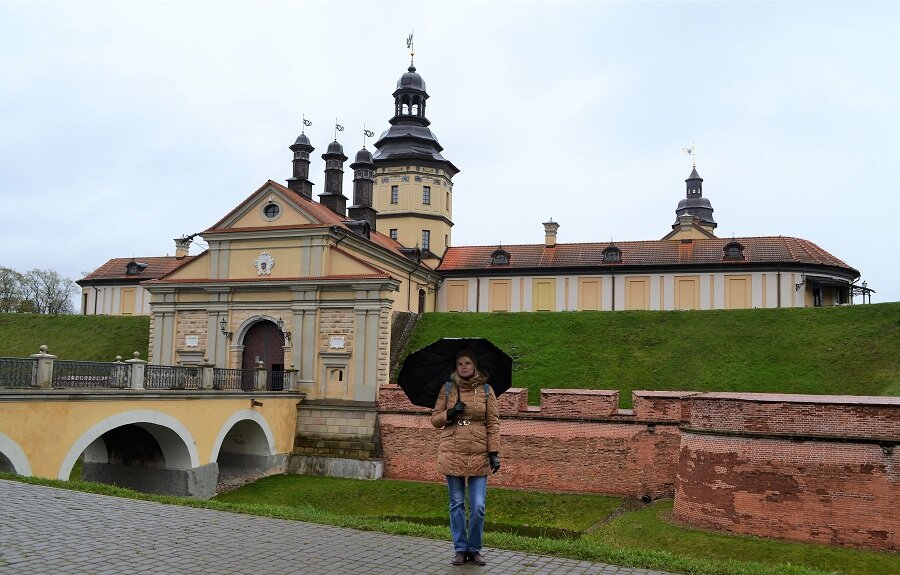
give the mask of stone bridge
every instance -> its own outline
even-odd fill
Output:
[[[214,370],[211,366],[192,368],[150,366],[138,359],[102,364],[65,365],[43,351],[28,360],[2,360],[0,367],[0,471],[66,480],[79,465],[82,479],[119,485],[149,492],[207,498],[214,495],[220,476],[249,477],[284,472],[294,444],[299,404],[306,394],[291,390],[291,378],[273,384],[262,370]]]

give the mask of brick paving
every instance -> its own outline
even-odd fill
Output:
[[[574,560],[546,557],[496,549],[484,549],[487,567],[449,565],[453,550],[450,542],[387,534],[96,495],[0,480],[0,575],[103,575],[126,574],[183,575],[229,574],[278,575],[298,574],[435,575],[439,574],[620,575],[667,575],[662,572]]]

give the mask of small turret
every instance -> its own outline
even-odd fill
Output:
[[[293,176],[287,180],[288,188],[296,192],[304,198],[308,200],[312,200],[312,189],[313,183],[308,180],[310,160],[310,154],[314,149],[304,132],[296,140],[294,144],[289,147],[293,152]]]
[[[349,167],[354,170],[353,189],[353,199],[354,205],[349,208],[349,217],[355,220],[364,220],[368,222],[372,230],[376,230],[376,221],[377,211],[372,207],[375,165],[371,153],[364,147],[356,154],[355,161]]]
[[[325,193],[319,194],[320,202],[337,214],[341,216],[346,216],[346,208],[347,198],[342,194],[343,180],[343,163],[348,159],[343,153],[342,145],[336,140],[329,144],[326,153],[321,156],[326,161],[325,176]]]

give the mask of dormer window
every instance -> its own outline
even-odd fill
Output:
[[[500,247],[491,254],[491,266],[500,265],[508,265],[510,260],[510,253]]]
[[[126,275],[136,275],[141,273],[149,264],[132,261],[126,264]]]
[[[723,249],[723,260],[744,260],[744,246],[737,242],[729,242]]]
[[[616,247],[610,247],[606,248],[603,252],[603,261],[607,263],[617,263],[621,262],[621,251]]]

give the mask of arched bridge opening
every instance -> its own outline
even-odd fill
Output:
[[[285,461],[284,455],[279,456],[275,454],[274,439],[266,421],[254,412],[247,411],[237,414],[223,426],[218,452],[213,454],[212,460],[218,462],[219,476],[217,488],[218,492],[230,490],[247,482],[269,474],[283,472]]]
[[[110,484],[150,493],[177,495],[195,495],[195,482],[192,471],[191,460],[187,447],[181,437],[172,430],[161,425],[145,422],[139,422],[112,428],[93,440],[84,451],[81,475],[82,480]]]

